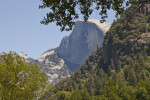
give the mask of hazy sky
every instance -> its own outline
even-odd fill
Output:
[[[18,53],[20,52],[24,52],[27,53],[28,56],[34,58],[38,58],[41,54],[47,50],[57,47],[58,47],[63,37],[68,35],[72,32],[71,31],[67,32],[60,32],[60,27],[56,26],[55,23],[50,23],[50,24],[46,26],[47,25],[40,24],[40,22],[43,18],[45,15],[47,11],[38,9],[38,7],[41,3],[41,1],[39,0],[0,0],[0,52],[5,52],[14,51]],[[112,23],[112,22],[114,18],[114,13],[113,11],[109,11],[109,17],[107,20],[108,23]],[[91,16],[90,15],[90,19],[100,19],[100,17],[97,12],[93,12],[95,13]]]

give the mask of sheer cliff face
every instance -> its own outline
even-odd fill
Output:
[[[100,23],[99,20],[89,20],[88,22],[84,22],[82,21],[76,22],[76,24],[74,28],[72,34],[71,32],[70,36],[66,37],[63,38],[59,47],[54,49],[49,50],[44,53],[37,59],[33,59],[28,57],[27,54],[21,53],[19,55],[24,58],[27,62],[32,63],[37,63],[41,69],[43,71],[47,74],[48,78],[50,84],[54,84],[54,85],[58,83],[63,79],[67,77],[70,77],[70,72],[74,72],[79,68],[86,58],[88,56],[94,51],[98,48],[97,47],[102,45],[104,36],[106,31],[110,28],[110,24],[106,23]]]
[[[65,37],[63,38],[59,47],[58,52],[58,56],[64,59],[65,61],[73,63],[78,65],[76,69],[85,61],[86,57],[94,51],[96,51],[96,48],[102,45],[104,36],[106,31],[110,28],[110,24],[106,23],[100,23],[99,20],[89,20],[88,22],[78,21],[75,25],[73,31],[70,35],[71,36]],[[74,69],[73,71],[75,71]]]

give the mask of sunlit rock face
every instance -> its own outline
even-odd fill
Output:
[[[103,38],[104,38],[106,32],[107,32],[111,25],[105,22],[101,24],[99,20],[91,19],[86,22],[80,21],[76,22],[76,23],[72,32],[68,37],[66,36],[62,39],[61,43],[58,49],[58,56],[64,59],[69,65],[69,69],[73,72],[75,72],[90,54],[94,51],[96,51],[97,47],[101,46],[103,42]]]
[[[65,63],[63,59],[57,57],[57,47],[56,49],[52,49],[45,52],[37,59],[33,59],[28,57],[27,54],[23,53],[24,52],[19,53],[20,56],[25,59],[26,62],[31,63],[35,63],[39,65],[40,69],[46,73],[48,78],[49,83],[54,85],[56,84],[63,79],[67,77],[70,77],[69,69],[68,69],[66,64],[65,66]]]
[[[27,56],[27,54],[23,52],[22,52],[18,54],[20,55],[18,56],[20,56],[25,59],[26,62],[31,63],[35,63],[37,62],[33,59]]]
[[[21,52],[19,55],[23,58],[29,63],[34,63],[38,64],[42,71],[43,71],[46,73],[50,84],[54,84],[54,85],[58,83],[62,80],[67,77],[71,77],[69,76],[78,69],[85,60],[87,56],[88,56],[100,46],[102,45],[105,34],[107,32],[111,25],[107,23],[100,23],[100,21],[98,20],[92,19],[86,22],[80,21],[76,22],[76,23],[72,32],[69,36],[66,36],[63,38],[59,47],[54,49],[51,49],[45,52],[37,59],[33,59],[28,57],[26,53]]]
[[[65,63],[63,59],[59,58],[58,59],[57,52],[57,47],[56,49],[52,49],[47,51],[40,56],[37,60],[38,63],[41,69],[42,70],[46,73],[48,77],[49,83],[54,84],[56,84],[63,79],[70,76],[69,69],[68,69],[66,64]]]

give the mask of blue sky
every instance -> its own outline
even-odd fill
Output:
[[[40,22],[46,14],[47,10],[42,10],[38,9],[38,7],[41,3],[41,1],[39,0],[1,0],[0,7],[0,52],[5,52],[14,51],[18,53],[20,52],[24,52],[27,53],[28,56],[34,58],[38,58],[41,54],[47,50],[57,47],[58,47],[63,37],[68,35],[72,32],[71,31],[67,32],[62,32],[60,31],[60,27],[56,26],[55,23],[51,23],[48,25],[44,25],[40,24]],[[114,16],[115,13],[112,11],[110,11],[108,12],[109,16],[107,20],[108,23],[112,23]],[[90,15],[90,19],[100,19],[100,17],[98,14],[98,12],[94,12],[94,13],[91,17]],[[81,18],[78,20],[82,20],[82,16]]]

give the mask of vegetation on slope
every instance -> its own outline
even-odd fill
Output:
[[[35,64],[30,64],[28,63],[18,55],[15,53],[11,52],[9,53],[3,53],[0,57],[0,100],[29,100],[36,99],[40,97],[45,93],[47,86],[47,78],[45,73],[43,72],[41,72],[40,68]]]
[[[50,9],[49,11],[41,22],[41,24],[45,24],[46,25],[52,22],[56,22],[56,25],[61,27],[61,31],[67,30],[66,31],[72,30],[74,24],[75,25],[75,20],[79,19],[79,15],[83,15],[84,22],[85,21],[87,21],[90,15],[95,11],[100,15],[101,15],[101,21],[105,21],[105,20],[108,16],[107,14],[108,10],[112,9],[113,10],[116,12],[116,16],[120,15],[125,9],[127,7],[130,5],[135,5],[137,9],[142,7],[140,6],[150,1],[148,0],[61,0],[55,1],[57,0],[42,0],[42,5],[39,6],[40,9],[44,9],[46,8]],[[135,10],[136,9],[132,10],[134,12]]]
[[[77,92],[81,92],[85,87],[91,97],[90,98],[90,99],[99,100],[103,99],[105,100],[109,99],[114,100],[129,100],[133,99],[146,100],[150,99],[149,95],[150,83],[150,50],[150,37],[150,28],[150,14],[148,6],[146,6],[150,4],[148,4],[139,9],[138,11],[133,17],[133,18],[129,23],[127,18],[128,18],[133,10],[131,10],[135,7],[131,7],[120,16],[122,17],[115,22],[114,22],[110,29],[106,34],[104,41],[103,46],[101,47],[95,52],[90,56],[87,59],[77,71],[77,72],[72,75],[71,77],[66,79],[62,81],[54,87],[54,90],[46,94],[43,98],[44,99],[49,99],[50,95],[56,92],[55,96],[58,93],[63,93],[60,91],[68,91],[69,95],[71,95]],[[70,99],[69,97],[69,100],[78,100],[76,99]],[[60,99],[55,99],[58,100]],[[85,99],[80,99],[83,100]]]
[[[136,86],[130,86],[126,84],[128,83],[115,81],[111,79],[108,80],[108,81],[104,87],[105,88],[103,88],[99,90],[101,93],[100,95],[90,96],[90,95],[87,90],[87,89],[84,88],[84,89],[76,91],[70,91],[72,92],[66,91],[60,91],[55,94],[50,94],[52,95],[48,98],[42,98],[42,100],[149,100],[150,98],[150,81],[148,81],[140,80]]]

